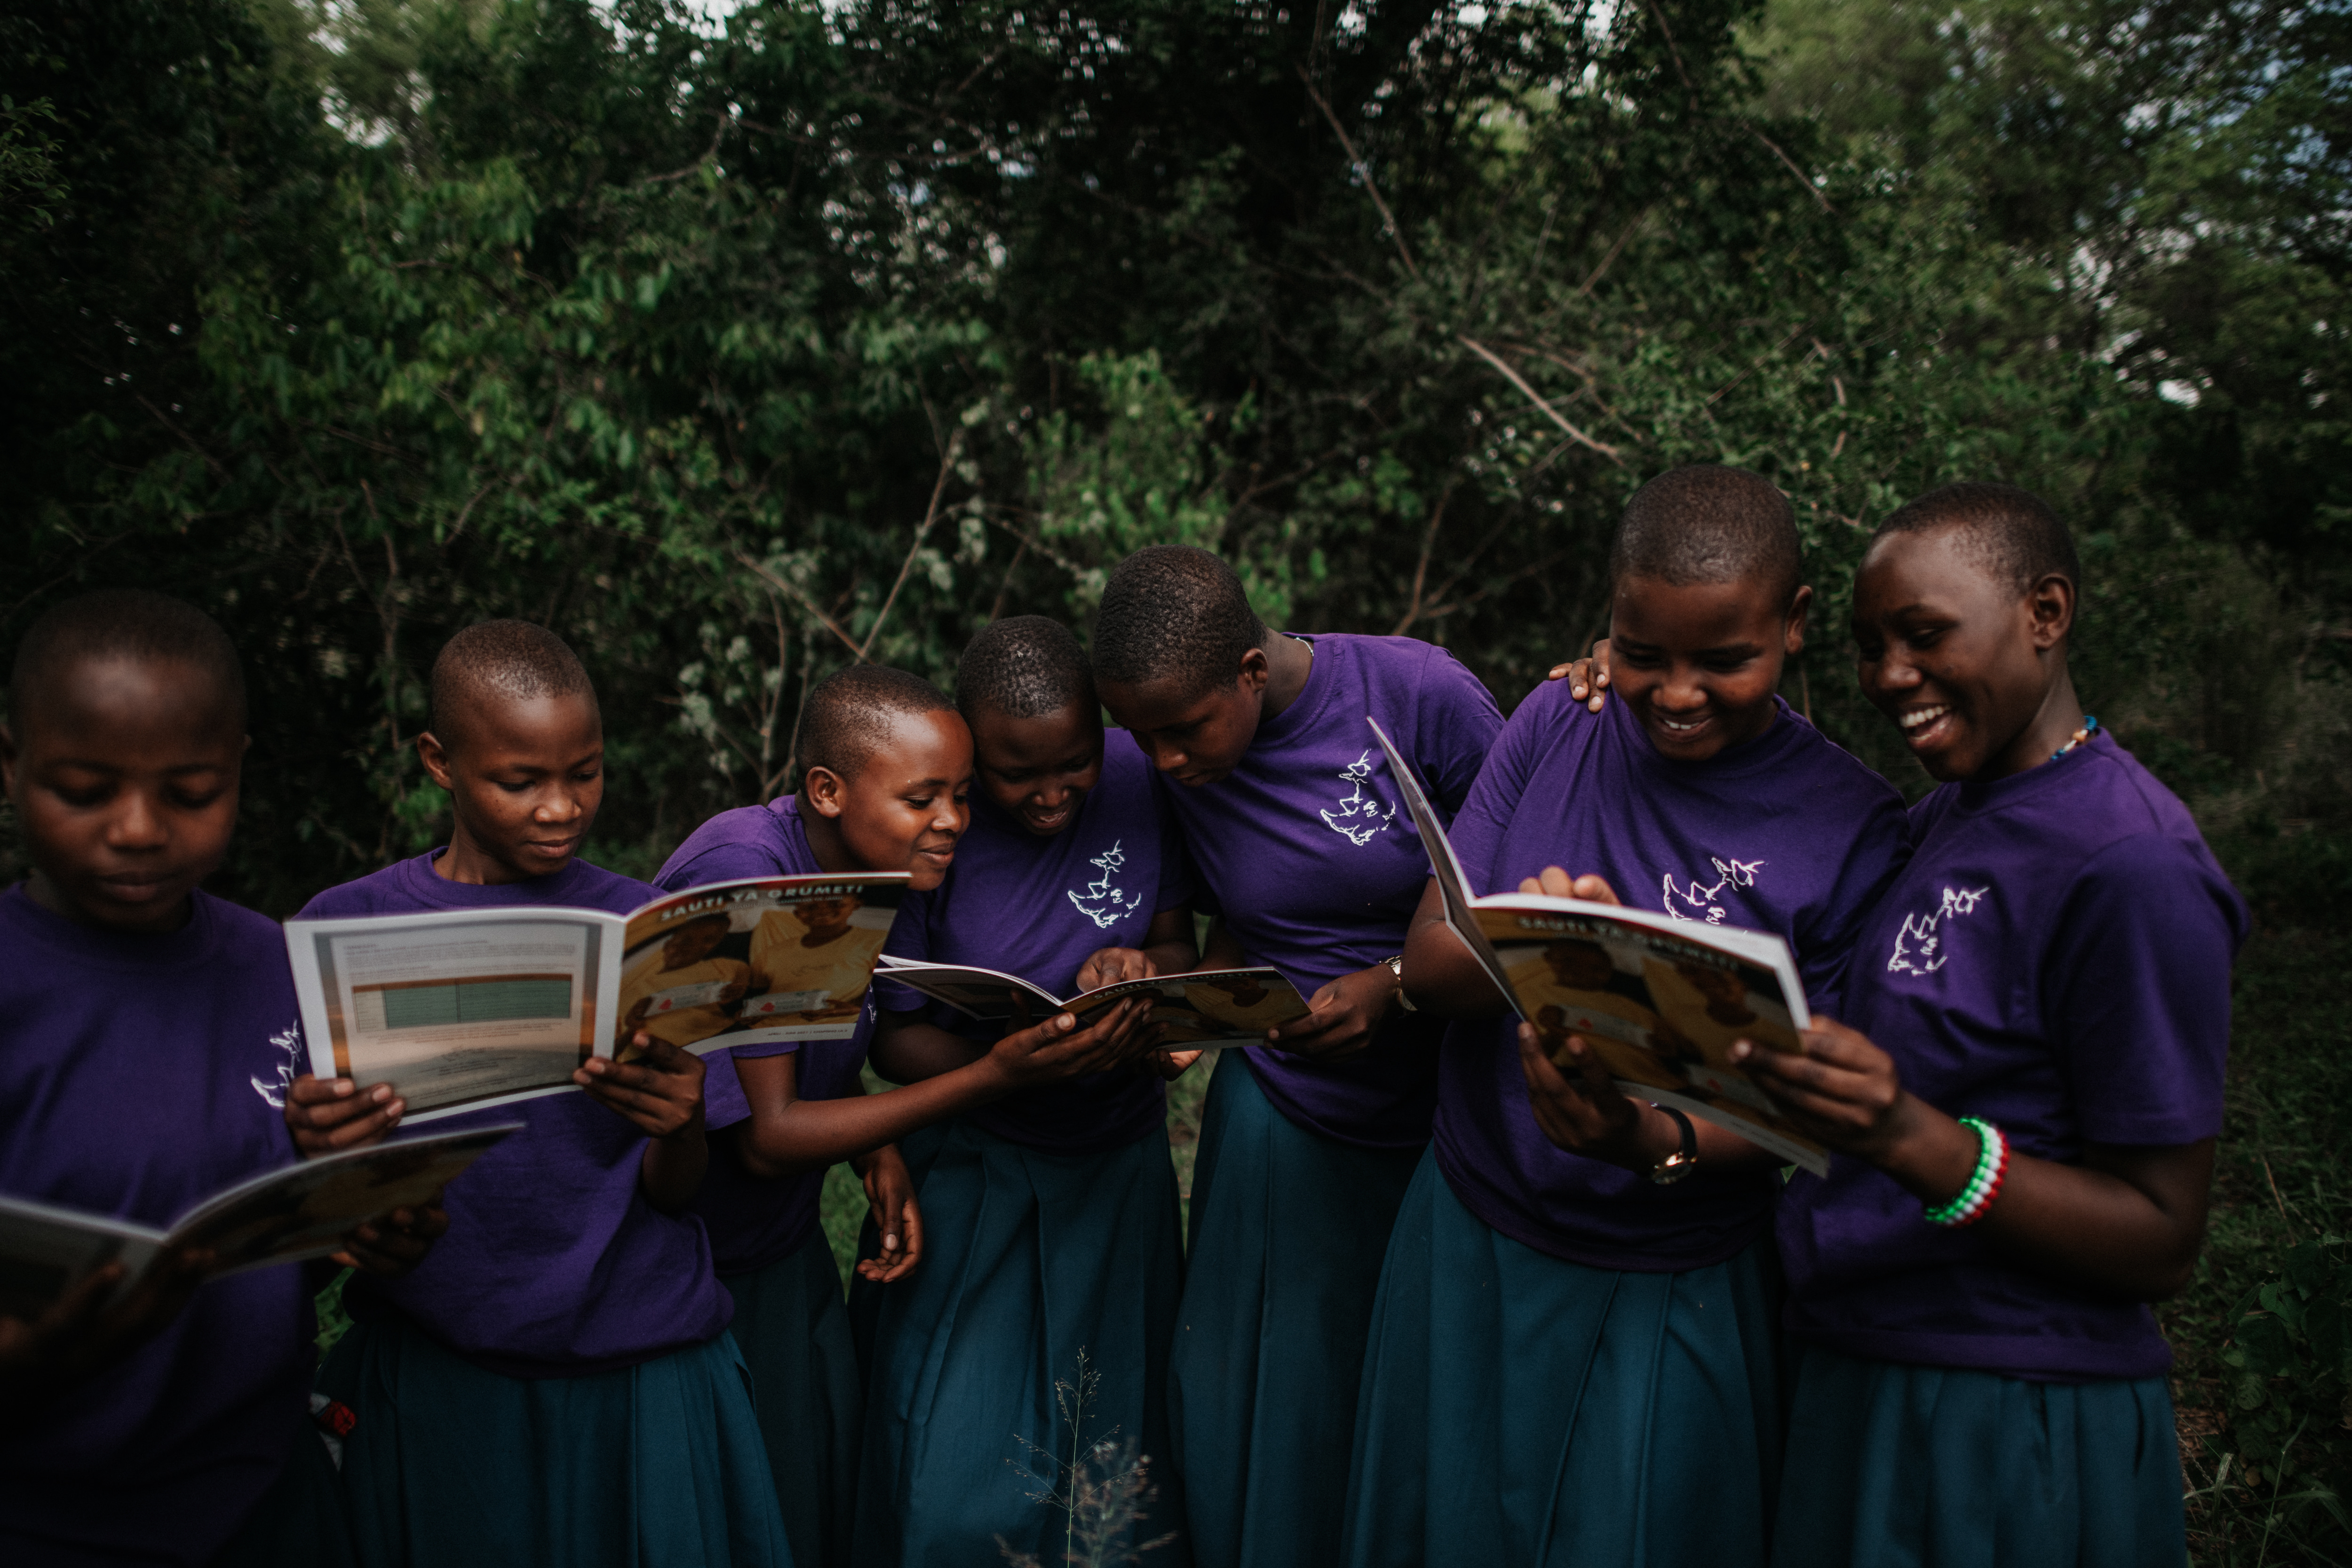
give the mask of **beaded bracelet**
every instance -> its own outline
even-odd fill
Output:
[[[2005,1136],[1995,1125],[1977,1117],[1963,1117],[1960,1123],[1974,1131],[1979,1142],[1979,1157],[1971,1176],[1960,1193],[1946,1204],[1926,1209],[1924,1218],[1931,1224],[1956,1228],[1971,1224],[1982,1216],[1999,1193],[2007,1166],[2010,1149]]]

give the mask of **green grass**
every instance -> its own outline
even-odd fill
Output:
[[[2217,841],[2215,847],[2256,912],[2258,929],[2241,954],[2234,978],[2231,1051],[2207,1244],[2189,1288],[2158,1313],[2177,1356],[2174,1379],[2193,1560],[2203,1568],[2267,1568],[2278,1564],[2352,1564],[2352,1535],[2343,1501],[2352,1483],[2352,1248],[2341,1238],[2352,1229],[2352,1020],[2336,995],[2352,964],[2352,933],[2337,906],[2352,866],[2352,837],[2269,833]]]
[[[2214,1565],[2352,1563],[2352,1541],[2338,1503],[2352,1479],[2352,1409],[2347,1409],[2343,1354],[2244,1365],[2247,1312],[2266,1318],[2258,1292],[2278,1282],[2293,1249],[2352,1226],[2346,1211],[2352,1191],[2346,1137],[2352,1103],[2352,1058],[2344,1011],[2331,1004],[2352,962],[2352,936],[2291,925],[2263,930],[2248,943],[2238,967],[2225,1131],[2218,1152],[2210,1237],[2190,1288],[2158,1313],[2178,1357],[2174,1380],[2195,1561]]]

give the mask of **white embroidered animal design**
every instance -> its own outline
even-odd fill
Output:
[[[300,1026],[299,1021],[269,1037],[269,1044],[283,1053],[283,1058],[278,1065],[274,1080],[257,1077],[249,1078],[250,1085],[267,1103],[280,1110],[284,1108],[287,1089],[299,1070],[302,1044]]]
[[[1712,885],[1702,886],[1694,878],[1686,888],[1678,886],[1671,872],[1662,879],[1664,910],[1675,919],[1720,924],[1727,919],[1727,910],[1716,900],[1728,889],[1753,888],[1758,871],[1767,863],[1730,861],[1710,857],[1710,862],[1718,879]]]
[[[1886,966],[1890,973],[1930,973],[1941,968],[1948,958],[1938,929],[1947,917],[1971,914],[1989,889],[1965,890],[1947,888],[1942,890],[1940,910],[1926,916],[1906,914]]]
[[[1372,766],[1369,749],[1338,775],[1353,785],[1351,793],[1339,803],[1338,810],[1324,810],[1319,814],[1328,826],[1360,847],[1389,826],[1397,808],[1394,804],[1388,804],[1384,813],[1378,795],[1368,795],[1365,788]]]
[[[1087,885],[1083,895],[1074,890],[1066,893],[1078,910],[1102,929],[1109,928],[1141,907],[1143,895],[1139,893],[1122,902],[1123,894],[1111,884],[1125,863],[1121,842],[1117,842],[1103,855],[1088,861],[1104,873],[1100,879]]]

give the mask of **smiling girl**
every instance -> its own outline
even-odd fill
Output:
[[[736,1306],[735,1331],[751,1372],[787,1531],[799,1568],[848,1563],[865,1399],[838,1269],[817,1216],[825,1171],[846,1161],[863,1176],[881,1250],[857,1265],[860,1277],[878,1286],[904,1279],[921,1258],[922,1220],[898,1139],[1035,1084],[1100,1068],[1125,1051],[1133,1009],[1080,1031],[1066,1013],[1011,1034],[949,1070],[888,1093],[867,1095],[860,1081],[877,1015],[867,1001],[850,1039],[733,1047],[730,1054],[751,1115],[721,1136],[697,1211],[709,1226],[719,1276]],[[797,744],[804,773],[798,794],[719,814],[688,836],[658,874],[670,891],[741,878],[905,870],[917,895],[937,890],[956,861],[971,814],[972,739],[954,707],[932,684],[905,671],[857,665],[818,682],[803,708]],[[904,904],[894,931],[915,917]]]
[[[1907,504],[1881,526],[1856,577],[1854,626],[1863,687],[1941,786],[1911,810],[1915,855],[1862,930],[1838,1021],[1817,1017],[1801,1058],[1751,1052],[1748,1064],[1789,1113],[1838,1152],[1826,1179],[1797,1175],[1779,1215],[1795,1365],[1792,1426],[1774,1561],[1778,1564],[2177,1565],[2186,1558],[2177,1440],[2165,1376],[2171,1356],[2147,1307],[2187,1283],[2202,1239],[2227,1048],[2231,963],[2247,928],[2247,913],[2181,804],[2082,709],[2067,666],[2080,575],[2068,530],[2040,499],[2007,485],[1952,484]]]
[[[1732,1132],[1618,1092],[1583,1042],[1544,1016],[1514,1028],[1508,1004],[1449,928],[1434,885],[1425,894],[1403,962],[1408,993],[1426,1010],[1455,1018],[1441,1055],[1434,1137],[1391,1240],[1367,1363],[1347,1535],[1350,1568],[1657,1568],[1760,1566],[1767,1548],[1780,1449],[1771,1224],[1779,1162]],[[1706,924],[1774,932],[1789,942],[1813,1003],[1831,1007],[1861,919],[1905,852],[1900,796],[1777,697],[1785,662],[1801,648],[1810,603],[1790,505],[1767,479],[1743,469],[1706,465],[1673,470],[1643,485],[1628,504],[1611,558],[1614,700],[1588,714],[1565,685],[1541,685],[1520,703],[1489,755],[1449,835],[1475,892],[1538,891],[1623,903]],[[1601,949],[1558,947],[1549,956],[1581,987],[1606,990],[1614,966]]]
[[[1053,1561],[1066,1520],[1035,1501],[1037,1455],[1082,1452],[1103,1436],[1147,1459],[1154,1489],[1129,1528],[1130,1546],[1161,1534],[1182,1515],[1168,1464],[1165,1382],[1182,1263],[1175,1176],[1168,1153],[1162,1077],[1139,1062],[1118,1062],[1107,1070],[1027,1089],[911,1136],[906,1147],[930,1223],[932,1254],[921,1275],[877,1301],[871,1411],[860,1489],[857,1562],[867,1565],[983,1562],[1015,1553]],[[1141,754],[1121,735],[1107,740],[1084,652],[1066,627],[1040,616],[996,621],[975,637],[959,665],[957,700],[974,738],[979,784],[955,870],[894,929],[888,951],[908,960],[974,964],[1018,975],[1056,994],[1191,967],[1195,959],[1183,850]],[[1003,1032],[884,981],[877,985],[885,1014],[874,1056],[885,1077],[922,1083],[983,1058]],[[1097,1382],[1078,1432],[1057,1407],[1055,1383],[1076,1386],[1089,1373]]]

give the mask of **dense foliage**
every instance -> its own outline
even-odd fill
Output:
[[[2326,314],[2343,249],[2318,14],[2170,15],[2095,5],[1940,11],[1727,5],[1298,7],[1163,0],[1081,13],[989,4],[746,7],[719,27],[656,4],[110,0],[8,17],[0,243],[15,321],[5,337],[7,626],[73,584],[136,580],[192,594],[226,616],[257,666],[259,752],[236,889],[268,908],[431,839],[437,806],[411,760],[424,665],[448,629],[492,613],[545,619],[587,649],[612,712],[618,779],[602,852],[640,867],[703,812],[784,787],[797,696],[811,678],[861,655],[944,675],[971,629],[1009,608],[1085,616],[1106,564],[1139,542],[1197,539],[1233,555],[1278,620],[1433,637],[1456,647],[1507,700],[1601,626],[1599,564],[1615,508],[1643,477],[1691,458],[1748,462],[1798,498],[1825,601],[1791,696],[1850,744],[1887,759],[1838,655],[1841,587],[1860,529],[1903,496],[1954,473],[2002,474],[2052,491],[2093,540],[2099,700],[2228,808],[2301,819],[2327,810],[2336,710],[2302,700],[2339,585],[2341,331]],[[2195,67],[2196,100],[2161,97]]]
[[[653,0],[23,0],[0,13],[0,637],[76,585],[149,584],[213,608],[247,650],[258,697],[246,826],[224,889],[271,911],[435,838],[439,805],[413,762],[425,666],[449,630],[492,614],[543,620],[582,647],[604,697],[615,781],[593,854],[641,872],[705,813],[789,788],[797,700],[811,679],[861,657],[946,677],[971,631],[1011,610],[1087,616],[1108,564],[1138,543],[1181,538],[1224,551],[1279,622],[1427,637],[1453,647],[1506,701],[1603,628],[1601,563],[1615,511],[1643,478],[1685,459],[1748,463],[1796,498],[1822,605],[1787,693],[1835,736],[1916,786],[1845,673],[1842,605],[1862,533],[1902,497],[1957,475],[2012,479],[2052,495],[2083,534],[2092,580],[2080,658],[2085,695],[2284,899],[2293,922],[2332,906],[2306,885],[2346,858],[2352,428],[2348,425],[2352,15],[2341,2],[2116,0],[1614,0],[1569,4],[1113,0],[1089,8],[912,0],[746,5],[719,22]],[[2338,1356],[2339,1215],[2223,1258],[2286,1268],[2268,1298],[2232,1275],[2195,1372],[2246,1412],[2242,1447],[2312,1455],[2256,1532],[2275,1561],[2277,1509],[2341,1480],[2341,1372],[2294,1372]],[[2217,1553],[2247,1534],[2209,1501]],[[2327,1145],[2326,1109],[2294,1137]]]

